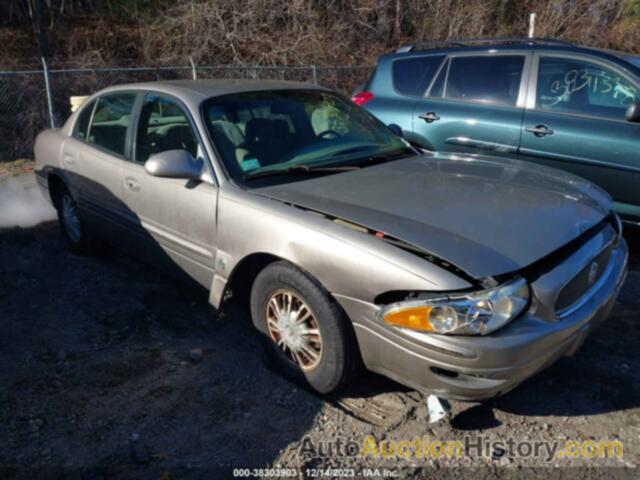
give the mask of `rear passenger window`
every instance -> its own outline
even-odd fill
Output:
[[[76,122],[73,136],[80,139],[85,140],[87,139],[87,135],[89,128],[89,124],[91,117],[92,112],[95,105],[95,101],[92,101],[91,103],[83,107],[80,113]]]
[[[131,113],[136,96],[136,93],[121,93],[102,96],[98,99],[87,137],[87,141],[96,145],[112,153],[123,156],[125,155],[125,146],[126,134],[130,119]]]
[[[173,101],[165,97],[153,93],[146,95],[140,114],[136,139],[135,161],[143,163],[152,155],[165,151],[178,149],[187,151],[195,158],[197,154],[197,143],[195,135],[189,123],[187,116],[181,107]]]
[[[515,106],[518,98],[524,62],[524,55],[502,56],[451,57],[444,97],[448,98],[508,106]]]
[[[445,56],[433,56],[417,57],[393,61],[393,78],[394,88],[400,93],[407,95],[418,96],[422,96],[426,90],[442,61]]]

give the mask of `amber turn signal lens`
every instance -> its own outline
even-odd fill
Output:
[[[406,308],[389,312],[384,317],[384,321],[389,324],[394,326],[426,331],[434,331],[429,321],[431,311],[433,307],[429,306],[416,306],[418,307]]]

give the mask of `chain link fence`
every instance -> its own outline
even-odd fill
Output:
[[[49,90],[46,86],[44,69],[0,71],[0,161],[33,157],[33,141],[37,133],[51,125],[48,100],[53,111],[53,121],[56,126],[61,126],[70,113],[69,96],[88,95],[108,86],[125,83],[178,79],[238,78],[245,79],[269,79],[307,82],[332,88],[345,95],[349,95],[357,86],[365,82],[371,70],[368,66],[246,66],[192,66],[183,66],[68,68],[49,68]]]

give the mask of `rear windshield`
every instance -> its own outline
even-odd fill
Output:
[[[393,81],[394,87],[399,93],[414,96],[422,96],[425,92],[442,61],[444,57],[442,54],[437,56],[427,56],[410,58],[397,60],[393,62]]]

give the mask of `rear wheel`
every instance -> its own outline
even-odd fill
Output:
[[[71,251],[78,254],[91,254],[96,252],[98,243],[95,240],[92,233],[81,219],[76,201],[65,186],[61,186],[57,188],[55,205],[57,210],[59,224],[61,229],[62,235]]]
[[[357,369],[359,354],[347,319],[325,289],[313,278],[287,262],[276,262],[263,269],[254,282],[251,294],[251,311],[254,324],[260,332],[268,359],[287,377],[321,393],[328,393],[338,388],[348,380]]]

